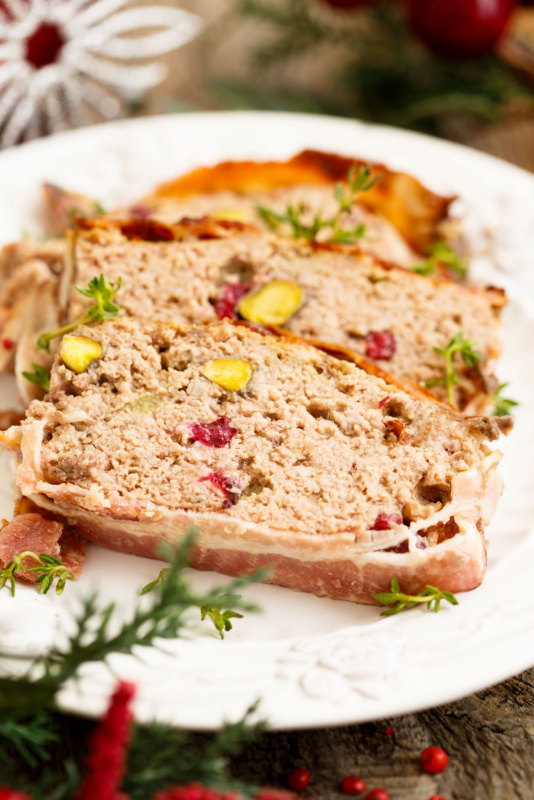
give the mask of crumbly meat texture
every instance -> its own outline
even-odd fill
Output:
[[[304,303],[284,327],[295,334],[332,343],[371,357],[377,352],[370,349],[369,336],[386,331],[394,337],[394,353],[386,358],[375,358],[375,362],[395,376],[421,384],[444,379],[445,361],[433,348],[444,348],[458,331],[477,342],[476,347],[483,357],[479,371],[469,370],[458,353],[453,360],[461,380],[454,390],[456,406],[471,411],[483,410],[496,384],[492,374],[494,362],[500,351],[499,317],[504,298],[498,290],[481,291],[446,282],[439,282],[382,264],[356,250],[312,246],[270,235],[262,235],[244,226],[222,230],[211,239],[194,239],[187,241],[157,241],[131,240],[111,224],[107,229],[98,227],[80,232],[74,245],[77,286],[103,272],[114,283],[122,276],[123,286],[117,297],[124,313],[139,318],[155,318],[182,323],[197,323],[216,319],[216,302],[234,285],[246,286],[251,293],[275,278],[298,283],[304,291]],[[86,300],[78,293],[73,291],[70,318],[75,318],[84,310]],[[438,384],[431,389],[439,399],[446,399],[446,388]]]
[[[346,362],[340,361],[309,347],[260,335],[241,327],[224,324],[183,330],[155,323],[143,325],[127,320],[79,329],[77,334],[97,339],[103,345],[103,357],[78,376],[60,362],[55,365],[51,392],[46,401],[32,403],[25,425],[41,418],[45,423],[40,459],[44,482],[56,485],[72,484],[90,493],[96,487],[104,507],[157,508],[214,511],[283,529],[288,528],[321,535],[350,530],[356,538],[370,533],[380,513],[392,514],[409,523],[427,519],[449,501],[453,477],[475,467],[486,455],[466,423],[430,401],[425,403]],[[222,358],[242,359],[253,365],[254,374],[245,391],[229,392],[203,376],[198,369],[207,361]],[[210,448],[194,438],[192,425],[210,423],[224,417],[237,432],[226,447]],[[227,491],[204,477],[222,473],[228,481]]]

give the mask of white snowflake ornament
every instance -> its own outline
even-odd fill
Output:
[[[140,99],[150,89],[162,81],[167,73],[166,66],[152,60],[179,47],[199,34],[202,24],[198,17],[182,10],[149,3],[132,7],[130,0],[0,0],[0,146],[5,147],[37,136],[120,116],[127,102]]]

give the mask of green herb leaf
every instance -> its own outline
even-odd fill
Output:
[[[478,369],[478,364],[484,360],[482,355],[474,349],[477,343],[472,339],[465,339],[462,331],[458,331],[445,348],[434,347],[434,351],[445,359],[445,377],[425,382],[425,386],[428,388],[439,385],[446,386],[448,402],[452,406],[454,406],[454,388],[459,382],[459,378],[456,370],[453,364],[453,358],[456,353],[460,353],[462,359],[468,368],[473,370]]]
[[[50,388],[50,371],[38,364],[32,362],[33,372],[23,371],[22,374],[25,379],[37,385],[42,387],[45,392],[49,392]]]
[[[513,399],[502,397],[502,392],[508,385],[508,383],[499,384],[497,391],[492,395],[491,399],[494,405],[493,414],[497,416],[506,416],[512,414],[512,409],[520,404]]]
[[[462,278],[467,274],[469,267],[469,260],[455,252],[449,244],[440,240],[431,245],[428,251],[429,255],[427,259],[411,266],[410,269],[415,273],[426,276],[435,275],[440,265],[444,266]]]
[[[243,618],[243,615],[229,609],[228,606],[234,605],[241,600],[241,596],[225,593],[219,597],[216,604],[208,605],[204,605],[200,607],[202,621],[208,616],[213,623],[215,628],[219,634],[221,639],[225,638],[223,633],[232,630],[232,624],[230,620],[234,618]],[[223,608],[228,608],[224,612]]]
[[[50,341],[72,330],[79,325],[91,324],[116,317],[120,310],[120,306],[113,301],[122,284],[122,278],[119,278],[116,286],[106,280],[103,274],[89,281],[87,288],[75,287],[78,292],[95,301],[80,318],[51,333],[45,333],[38,337],[37,348],[50,352]]]
[[[338,209],[333,218],[323,218],[319,215],[315,216],[309,224],[305,223],[306,206],[302,203],[297,206],[287,205],[285,213],[281,213],[261,205],[257,205],[257,212],[263,220],[270,228],[283,235],[316,241],[320,232],[325,229],[330,229],[331,233],[327,241],[331,243],[348,244],[353,244],[365,236],[366,226],[362,223],[352,229],[347,230],[342,227],[342,218],[344,213],[349,211],[360,193],[367,191],[379,180],[380,175],[371,176],[371,168],[367,166],[360,166],[357,170],[356,165],[352,165],[347,176],[347,185],[338,182],[334,188],[334,196],[338,204]]]
[[[30,572],[36,574],[41,594],[47,594],[57,577],[56,594],[61,595],[65,586],[66,580],[75,578],[71,572],[64,566],[59,558],[45,554],[38,555],[30,551],[25,551],[13,557],[12,561],[4,568],[0,570],[0,590],[8,583],[13,597],[15,593],[15,575],[19,572]],[[37,562],[36,566],[28,569],[23,563],[24,558],[29,558]]]
[[[439,610],[442,598],[452,605],[458,605],[458,601],[452,593],[440,590],[434,586],[426,585],[424,592],[414,596],[407,595],[401,592],[398,580],[392,577],[390,587],[391,591],[374,594],[374,598],[381,604],[394,606],[382,612],[381,616],[390,616],[395,615],[407,609],[414,607],[419,604],[426,604],[427,610],[433,610],[436,614]]]

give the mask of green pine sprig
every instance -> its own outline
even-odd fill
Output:
[[[434,347],[434,351],[445,359],[445,377],[428,381],[424,384],[428,388],[439,385],[446,386],[448,403],[454,407],[454,388],[459,382],[459,377],[453,362],[454,354],[459,353],[463,361],[469,369],[474,370],[478,368],[479,363],[483,361],[483,357],[475,348],[477,344],[475,340],[465,338],[462,331],[458,331],[445,348]]]
[[[80,318],[52,332],[40,335],[37,342],[37,348],[50,352],[50,340],[69,332],[79,325],[91,324],[116,317],[120,310],[120,306],[113,301],[122,284],[122,278],[119,278],[116,286],[106,280],[103,274],[89,281],[87,288],[75,287],[78,292],[95,301]]]
[[[144,800],[154,796],[156,792],[174,785],[186,785],[192,782],[214,787],[220,791],[237,792],[245,799],[256,795],[258,787],[243,784],[228,774],[229,758],[240,753],[247,742],[254,741],[266,726],[263,721],[256,721],[257,704],[249,708],[243,717],[235,722],[226,722],[215,737],[206,738],[161,724],[145,725],[136,729],[131,743],[125,780],[122,790],[132,800]]]
[[[35,573],[41,594],[47,594],[57,577],[56,594],[61,595],[64,590],[66,581],[75,578],[57,557],[45,554],[38,555],[30,551],[25,551],[14,556],[11,562],[4,568],[0,570],[0,590],[8,583],[13,597],[15,593],[15,575],[20,572],[27,573]],[[27,557],[37,562],[35,567],[27,568],[22,561]]]
[[[510,398],[506,398],[502,396],[502,392],[508,385],[508,383],[502,383],[491,397],[492,402],[494,406],[493,413],[496,416],[505,416],[512,415],[512,409],[518,406],[518,402]]]
[[[62,767],[51,762],[47,744],[58,737],[59,729],[55,703],[57,695],[68,680],[75,679],[83,665],[105,661],[114,653],[133,654],[141,647],[157,646],[161,641],[181,637],[191,625],[189,610],[193,607],[219,608],[223,613],[228,602],[241,612],[258,610],[256,605],[241,598],[237,591],[263,577],[259,573],[249,578],[237,578],[224,587],[220,586],[206,592],[195,592],[184,573],[195,534],[191,531],[177,549],[167,547],[161,555],[170,562],[164,575],[155,582],[148,597],[143,598],[127,619],[120,621],[115,617],[115,604],[100,605],[96,594],[82,602],[62,642],[36,658],[22,676],[0,678],[0,759],[5,766],[1,778],[6,784],[28,792],[37,800],[68,800],[74,796],[81,779],[80,771],[68,755],[68,746]],[[255,738],[264,726],[252,718],[257,710],[254,705],[239,721],[225,724],[215,737],[199,742],[199,735],[188,733],[160,723],[135,726],[123,788],[130,800],[144,800],[174,784],[183,785],[194,781],[223,790],[238,790],[244,798],[255,795],[256,788],[242,785],[230,775],[228,768],[230,757],[238,753],[245,743]],[[37,783],[27,768],[39,764],[39,777]],[[0,653],[7,658],[13,658],[12,653]]]
[[[427,610],[431,610],[437,613],[440,609],[441,601],[445,600],[452,605],[458,605],[458,601],[452,593],[440,590],[430,585],[425,585],[425,591],[415,596],[402,593],[397,578],[391,578],[390,592],[375,593],[374,598],[381,604],[393,606],[380,614],[385,617],[395,615],[407,609],[412,608],[420,604],[426,604]]]
[[[417,262],[410,267],[411,271],[424,276],[435,276],[439,266],[443,265],[458,276],[463,278],[467,274],[469,267],[469,260],[465,257],[460,256],[449,244],[444,241],[440,240],[431,245],[428,251],[428,258],[423,261]]]
[[[212,598],[211,602],[200,603],[199,607],[202,621],[207,618],[211,620],[221,639],[224,638],[224,632],[228,632],[233,629],[231,619],[239,619],[244,618],[242,614],[232,608],[234,606],[238,607],[243,604],[241,595],[231,592],[225,591],[220,594]],[[169,577],[169,568],[164,568],[159,573],[156,579],[144,586],[141,590],[140,594],[145,595],[162,586]],[[266,575],[266,571],[260,571],[253,576],[253,580],[258,581],[263,580]],[[182,569],[191,566],[188,562],[184,561],[181,566]]]
[[[359,194],[372,188],[380,177],[379,175],[372,176],[370,167],[362,165],[358,169],[354,163],[348,172],[346,185],[340,182],[335,185],[334,194],[338,207],[334,216],[330,218],[323,218],[319,213],[309,223],[303,222],[307,210],[305,204],[301,203],[297,206],[287,205],[285,212],[281,213],[262,205],[257,205],[257,211],[265,223],[273,230],[284,235],[317,242],[320,232],[326,229],[331,229],[328,243],[347,244],[353,244],[365,236],[366,226],[362,222],[350,230],[342,227],[343,216],[356,201]]]
[[[32,362],[30,366],[34,367],[32,372],[27,371],[23,371],[22,374],[25,379],[36,385],[41,387],[46,394],[50,389],[50,371],[38,364]]]

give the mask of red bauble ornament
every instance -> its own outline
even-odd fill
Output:
[[[334,8],[343,10],[349,10],[361,7],[368,5],[375,0],[322,0],[320,1]]]
[[[516,0],[410,0],[409,7],[410,24],[415,33],[435,54],[448,58],[465,59],[479,58],[492,52],[505,31],[512,12],[516,5]]]

